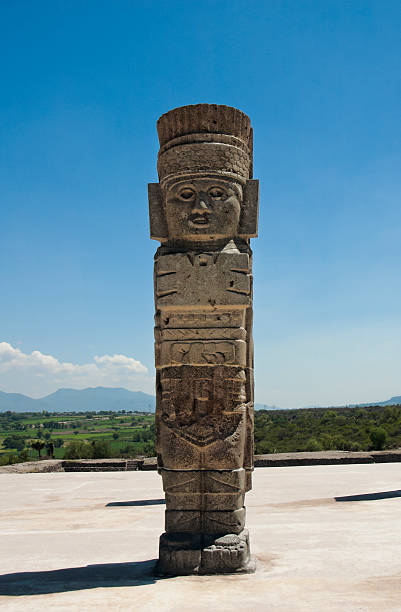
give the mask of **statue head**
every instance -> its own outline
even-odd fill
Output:
[[[218,239],[226,237],[233,238],[237,235],[243,198],[242,183],[216,175],[206,176],[193,176],[172,181],[162,189],[168,233],[173,239],[194,240],[203,240]]]
[[[201,104],[200,105],[180,107],[162,115],[158,121],[158,130],[160,145],[158,160],[159,183],[149,185],[149,193],[151,228],[151,237],[161,241],[211,241],[238,237],[248,238],[257,234],[258,181],[252,180],[252,132],[249,118],[239,110],[225,106]]]

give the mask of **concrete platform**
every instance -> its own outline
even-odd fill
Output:
[[[32,474],[0,474],[0,610],[5,611],[137,611],[142,612],[184,610],[214,612],[238,610],[283,612],[380,611],[401,611],[401,470],[399,464],[368,464],[270,468],[255,469],[253,492],[247,495],[247,523],[251,536],[251,547],[258,564],[256,573],[250,575],[185,577],[158,579],[151,574],[157,556],[158,538],[163,529],[164,504],[160,477],[154,472],[66,473]]]

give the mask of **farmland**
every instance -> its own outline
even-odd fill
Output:
[[[122,457],[151,456],[155,455],[154,444],[154,415],[143,413],[56,413],[14,413],[8,412],[0,414],[0,464],[18,460],[31,460],[39,458],[39,451],[31,447],[39,442],[41,456],[52,455],[57,459],[66,458],[80,458],[97,456],[110,457]]]

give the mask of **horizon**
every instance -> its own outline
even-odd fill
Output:
[[[42,396],[35,397],[24,394],[11,392],[11,393],[6,392],[1,389],[0,388],[0,392],[11,394],[24,395],[22,396],[28,397],[32,399],[42,399],[49,396],[49,395],[53,395],[60,391],[83,391],[100,389],[109,390],[109,389],[118,390],[128,391],[132,393],[142,393],[148,395],[152,395],[152,394],[139,390],[131,390],[124,387],[117,387],[109,386],[111,387],[99,386],[93,387],[74,388],[70,387],[61,387],[54,391],[49,394]],[[153,395],[155,398],[155,393]]]
[[[84,4],[42,2],[39,7],[25,0],[0,6],[3,95],[0,100],[2,210],[0,336],[0,389],[30,396],[47,396],[61,387],[116,386],[154,394],[153,315],[153,255],[159,244],[149,238],[147,183],[156,180],[157,144],[156,120],[174,107],[202,102],[227,104],[248,113],[254,128],[254,173],[261,186],[259,238],[250,241],[254,252],[255,402],[284,407],[367,403],[399,385],[401,332],[399,269],[401,264],[400,143],[398,128],[399,98],[398,64],[400,3],[394,0],[339,3],[334,1],[255,3],[240,0],[196,3],[116,0],[111,6],[89,0]]]
[[[10,395],[21,395],[29,399],[38,400],[44,399],[55,394],[60,391],[78,391],[76,392],[102,389],[100,390],[112,390],[127,391],[131,393],[139,393],[147,395],[156,399],[156,395],[154,394],[144,392],[140,390],[131,390],[124,387],[113,387],[95,386],[97,387],[73,388],[69,387],[59,388],[53,392],[44,396],[34,397],[24,394],[11,392],[11,394],[0,389],[0,393],[4,393]],[[254,405],[264,406],[268,409],[296,409],[341,408],[363,406],[364,403],[347,403],[340,405],[324,405],[283,407],[273,404],[257,401]],[[401,393],[400,395],[395,394],[390,396],[388,399],[377,400],[377,405],[401,397]],[[375,405],[375,401],[371,402],[367,402],[365,403]]]

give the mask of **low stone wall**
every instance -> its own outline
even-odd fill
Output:
[[[65,472],[87,472],[99,471],[103,472],[108,471],[127,471],[127,460],[66,460],[62,462],[62,467]]]
[[[401,448],[400,450],[386,451],[374,451],[370,454],[373,458],[375,463],[388,462],[401,462]]]
[[[157,469],[156,458],[148,458],[146,459],[99,459],[93,460],[89,459],[85,460],[65,460],[61,462],[63,471],[68,472],[90,472],[121,471],[134,471],[155,470]]]
[[[62,472],[64,471],[61,460],[42,460],[38,461],[33,461],[8,465],[0,467],[0,474],[5,474],[9,473],[13,474],[18,473],[37,473],[58,472]]]
[[[254,461],[255,467],[276,467],[326,465],[401,462],[401,449],[387,451],[355,452],[340,451],[280,453],[261,455],[256,455]],[[0,474],[5,473],[74,472],[134,471],[140,471],[157,470],[157,464],[156,457],[142,459],[114,459],[50,460],[44,460],[33,462],[21,463],[0,467]]]
[[[324,465],[377,463],[394,462],[401,462],[401,449],[390,451],[353,452],[345,451],[306,452],[292,453],[280,453],[261,455],[256,455],[254,461],[255,467],[272,467]]]

